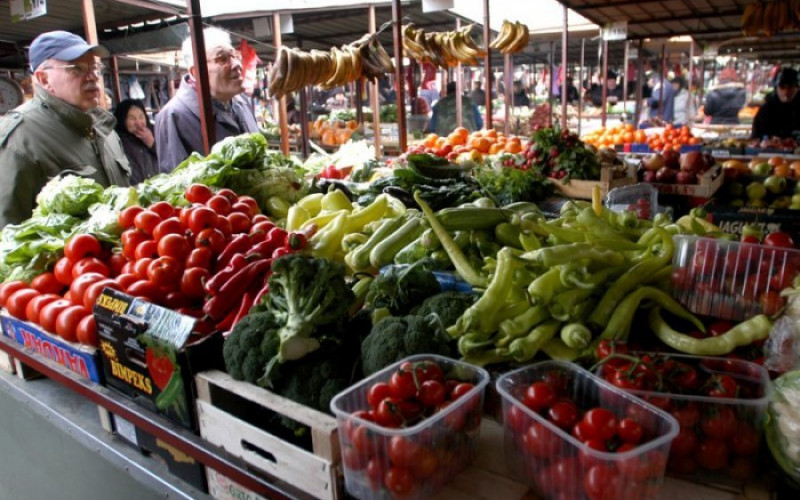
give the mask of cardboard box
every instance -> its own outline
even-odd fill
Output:
[[[59,364],[87,379],[99,383],[103,383],[103,372],[100,366],[100,356],[98,350],[90,346],[68,342],[43,330],[40,326],[12,317],[4,309],[0,315],[0,320],[4,334],[13,339],[18,343],[42,356]]]
[[[708,219],[726,232],[740,236],[744,225],[749,224],[756,226],[766,234],[780,231],[788,233],[796,241],[800,241],[800,210],[738,207],[719,205],[711,203],[705,207],[708,213]]]
[[[189,429],[197,431],[194,400],[193,376],[197,372],[222,366],[222,337],[218,333],[191,343],[190,336],[196,319],[109,288],[102,292],[95,305],[94,312],[97,324],[103,370],[107,385],[130,397],[139,404]]]

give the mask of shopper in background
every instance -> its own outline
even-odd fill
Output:
[[[228,137],[259,130],[252,110],[238,95],[244,90],[244,80],[241,56],[233,47],[228,32],[209,26],[203,30],[207,57],[209,87],[217,141]],[[182,47],[183,61],[189,72],[183,78],[180,86],[174,97],[163,107],[156,117],[155,130],[160,172],[170,172],[193,152],[203,152],[203,145],[196,80],[198,75],[192,51],[191,38],[186,38]]]
[[[137,184],[159,173],[159,170],[152,124],[149,122],[144,104],[140,100],[127,99],[120,102],[115,111],[116,123],[116,130],[121,139],[125,154],[131,166],[131,175],[130,180],[131,184]]]
[[[619,101],[623,95],[622,88],[617,85],[617,75],[612,71],[608,71],[606,75],[606,81],[605,79],[607,103],[614,104]],[[591,89],[591,102],[596,106],[602,106],[602,86],[600,85],[595,86],[593,85]]]
[[[445,137],[457,127],[456,112],[456,82],[448,82],[446,89],[446,94],[433,107],[431,117],[427,128],[429,132],[433,132],[442,137]],[[462,108],[462,126],[466,128],[470,131],[480,130],[483,126],[483,120],[478,110],[477,106],[470,97],[465,96],[461,96]]]
[[[29,56],[34,82],[34,98],[18,107],[0,118],[0,227],[13,223],[18,223],[31,216],[37,194],[50,178],[67,173],[91,178],[104,186],[129,184],[130,168],[123,152],[120,140],[113,128],[114,116],[98,107],[103,93],[102,78],[103,65],[95,57],[108,55],[108,51],[100,46],[87,44],[83,38],[65,31],[54,31],[41,34],[30,45]]]
[[[711,117],[709,123],[714,124],[739,124],[738,114],[746,101],[746,97],[744,85],[738,82],[736,72],[731,68],[726,68],[720,73],[719,84],[710,91],[706,98],[704,109],[704,114]]]
[[[486,94],[482,87],[483,82],[479,80],[475,80],[473,83],[473,88],[470,94],[471,100],[478,105],[485,104]]]
[[[568,77],[567,80],[566,90],[567,94],[567,102],[571,104],[575,103],[579,100],[579,96],[578,91],[575,85],[573,77]],[[563,92],[563,84],[558,91]]]
[[[654,77],[654,86],[650,98],[648,99],[649,113],[649,118],[655,118],[659,117],[659,109],[662,122],[672,123],[675,119],[674,114],[674,105],[675,89],[671,82],[666,78],[663,79]],[[663,100],[661,99],[662,91],[662,82],[664,83]]]
[[[674,91],[673,103],[674,105],[674,124],[677,126],[685,125],[690,123],[695,114],[695,108],[693,98],[688,90],[686,81],[683,77],[677,76],[671,80],[671,85]]]
[[[530,107],[530,100],[524,87],[520,80],[516,80],[513,82],[512,93],[512,100],[513,106],[517,106]]]
[[[774,136],[785,138],[793,137],[793,133],[800,130],[800,97],[798,97],[798,71],[784,66],[777,75],[775,81],[775,90],[766,96],[764,104],[760,107],[754,119],[751,137],[759,139]]]

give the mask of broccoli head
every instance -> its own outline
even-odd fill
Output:
[[[421,316],[415,315],[400,317],[388,317],[374,325],[370,333],[364,340],[361,346],[362,362],[364,375],[368,376],[395,362],[413,354],[432,354],[451,355],[451,349],[440,319],[435,315]]]
[[[256,384],[265,374],[266,368],[271,359],[277,355],[280,343],[278,333],[281,324],[273,314],[268,312],[260,312],[247,315],[234,327],[232,332],[225,341],[223,347],[223,355],[227,372],[234,378],[238,380],[243,380]]]
[[[426,316],[433,313],[438,315],[445,328],[454,325],[460,316],[475,302],[476,298],[475,294],[452,291],[445,291],[432,296],[426,299],[418,308],[413,311],[415,315]]]
[[[365,300],[367,306],[374,309],[387,308],[394,315],[401,315],[408,314],[413,307],[429,297],[440,292],[441,287],[426,261],[419,261],[409,266],[390,266],[371,282]]]

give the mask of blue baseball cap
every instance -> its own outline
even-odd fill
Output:
[[[33,40],[29,49],[29,56],[31,69],[35,71],[46,59],[56,59],[70,62],[79,58],[90,51],[101,57],[108,57],[110,54],[108,50],[99,45],[90,45],[80,36],[64,31],[54,31],[43,33]]]

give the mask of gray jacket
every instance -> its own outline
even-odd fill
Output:
[[[130,167],[117,134],[114,130],[115,119],[111,114],[98,108],[86,113],[51,95],[36,84],[34,99],[23,104],[0,118],[0,207],[0,227],[13,223],[18,223],[30,217],[35,204],[35,197],[51,177],[66,173],[70,173],[94,179],[103,186],[118,185],[129,186]]]
[[[159,170],[166,173],[170,172],[193,152],[203,153],[203,145],[197,93],[188,75],[185,75],[179,89],[175,95],[156,116],[155,124],[156,149],[158,153]],[[212,101],[214,118],[216,125],[216,141],[232,136],[259,131],[259,129],[252,112],[240,98],[234,98],[230,106],[226,107],[217,101]]]

